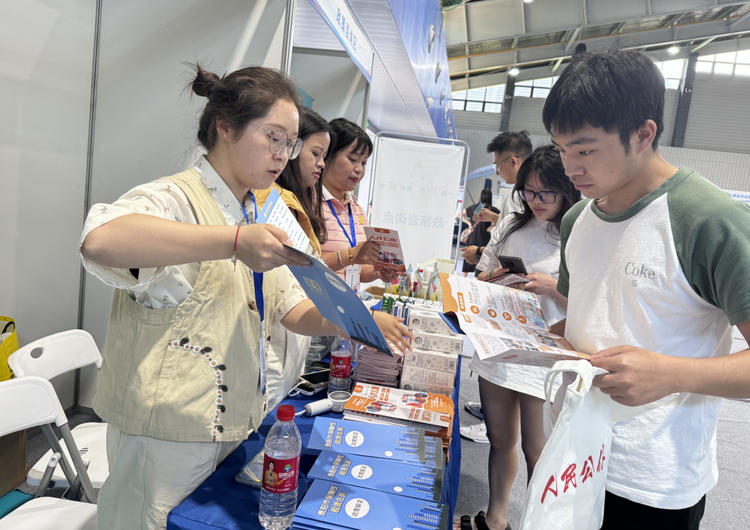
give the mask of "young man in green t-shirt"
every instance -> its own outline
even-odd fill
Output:
[[[663,129],[664,79],[653,61],[639,52],[610,50],[576,55],[553,87],[544,106],[543,121],[559,150],[569,178],[588,200],[579,202],[564,218],[561,233],[562,250],[558,290],[569,299],[567,319],[552,329],[565,335],[579,350],[594,353],[592,364],[611,373],[596,378],[594,384],[620,404],[639,405],[675,393],[676,397],[654,410],[615,425],[609,465],[603,529],[699,529],[707,493],[717,482],[715,446],[720,397],[750,397],[750,349],[730,356],[731,326],[736,325],[747,341],[750,337],[750,209],[690,170],[676,168],[662,158],[656,146]]]

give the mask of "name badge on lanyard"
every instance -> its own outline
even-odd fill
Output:
[[[263,289],[263,273],[253,272],[254,288],[257,308],[259,313],[260,321],[259,352],[259,360],[260,364],[259,375],[259,384],[263,399],[263,412],[267,412],[268,404],[267,379],[267,369],[266,354],[270,337],[266,335]],[[249,193],[252,199],[254,207],[254,221],[257,221],[258,211],[256,200],[253,194]],[[247,224],[249,225],[249,217],[245,208],[241,201],[238,200]]]
[[[354,217],[352,212],[351,203],[348,204],[349,223],[350,233],[348,234],[334,208],[330,199],[327,203],[333,215],[336,219],[352,248],[356,247],[357,243],[356,232],[354,224]],[[352,265],[345,267],[345,280],[347,285],[356,292],[358,290],[360,281],[360,265]]]
[[[352,266],[347,266],[345,269],[345,280],[347,285],[353,290],[357,292],[359,287],[360,281],[360,265],[354,265]]]

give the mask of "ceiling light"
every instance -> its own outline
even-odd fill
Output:
[[[667,49],[667,52],[671,55],[677,54],[680,50],[680,48],[675,45],[673,45]]]
[[[514,76],[518,75],[520,71],[518,68],[514,67],[515,68],[510,69],[508,73],[508,75]]]
[[[523,0],[524,3],[531,3],[534,1],[532,0]]]

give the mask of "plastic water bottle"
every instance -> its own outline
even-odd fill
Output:
[[[342,337],[337,337],[332,344],[331,353],[331,365],[329,377],[328,394],[338,391],[350,392],[351,388],[351,384],[352,366],[355,359],[356,345],[353,341]]]
[[[271,530],[285,530],[290,527],[296,510],[300,454],[302,445],[299,431],[294,422],[295,410],[292,405],[280,405],[277,409],[277,420],[270,430],[265,442],[262,484],[260,497],[259,520],[262,527]]]

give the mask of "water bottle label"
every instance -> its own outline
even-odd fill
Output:
[[[343,356],[336,356],[332,353],[331,362],[330,377],[341,378],[347,378],[351,376],[351,355]]]
[[[300,456],[289,459],[281,459],[271,458],[266,454],[264,456],[262,488],[271,493],[287,493],[297,488]]]

